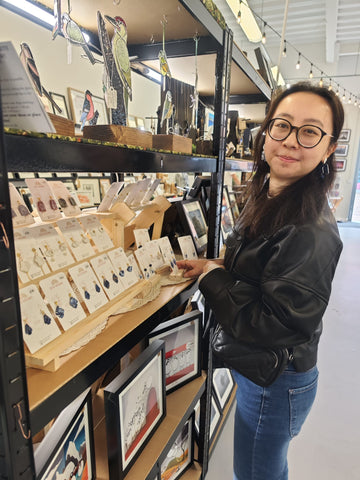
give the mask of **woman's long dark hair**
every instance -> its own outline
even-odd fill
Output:
[[[292,184],[286,187],[277,195],[269,200],[267,198],[268,187],[266,180],[270,170],[269,165],[262,158],[262,153],[265,140],[265,133],[272,118],[280,102],[289,95],[299,92],[307,92],[315,94],[325,99],[332,110],[333,124],[331,144],[336,143],[343,126],[344,114],[342,103],[333,91],[305,82],[301,82],[291,86],[290,88],[278,91],[272,98],[266,117],[255,139],[254,158],[254,174],[247,190],[248,201],[241,215],[240,222],[241,230],[246,230],[250,240],[260,235],[270,235],[283,226],[289,224],[303,224],[317,219],[322,211],[327,200],[327,193],[334,181],[334,154],[330,155],[327,160],[329,175],[322,175],[322,162],[311,172]]]

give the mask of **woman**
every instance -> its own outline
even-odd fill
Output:
[[[261,387],[233,369],[233,374],[238,386],[234,439],[234,480],[286,480],[288,476],[287,453],[290,440],[298,434],[312,406],[316,393],[318,372],[316,364],[318,343],[322,328],[322,318],[329,300],[331,284],[342,248],[336,223],[327,204],[327,193],[334,179],[334,153],[343,124],[344,112],[340,101],[332,91],[306,83],[298,83],[276,95],[272,100],[266,117],[255,142],[254,163],[255,174],[249,188],[248,201],[233,232],[229,236],[224,260],[179,261],[178,266],[186,270],[184,277],[199,277],[199,287],[214,313],[217,321],[230,339],[258,348],[286,347],[291,354],[285,370],[269,387]]]

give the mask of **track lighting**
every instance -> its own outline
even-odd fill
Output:
[[[330,83],[328,87],[328,90],[331,91],[333,87],[332,88],[331,77],[330,79]]]
[[[296,65],[296,69],[299,70],[300,68],[300,55],[301,57],[300,51],[298,55],[298,60]]]
[[[264,28],[263,30],[261,42],[264,44],[266,43],[266,34],[265,30],[266,26],[266,22],[264,22]]]
[[[319,86],[322,87],[323,87],[323,72],[321,72],[321,77],[319,82]]]
[[[312,79],[313,77],[313,72],[312,67],[313,69],[313,64],[311,63],[310,71],[309,74],[309,78]]]
[[[241,22],[241,10],[239,10],[237,16],[237,23],[240,24]]]
[[[284,46],[282,54],[283,57],[286,57],[287,52],[286,45],[286,39],[284,42]]]

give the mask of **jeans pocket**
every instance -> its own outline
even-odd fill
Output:
[[[305,386],[293,389],[289,389],[290,420],[290,432],[291,438],[299,434],[300,430],[308,415],[315,399],[317,389],[318,377],[317,375],[316,378],[309,384]]]

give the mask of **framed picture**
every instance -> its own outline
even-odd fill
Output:
[[[236,198],[236,196],[235,192],[229,192],[229,195],[230,205],[234,221],[235,223],[240,214]]]
[[[53,113],[67,119],[70,119],[69,113],[65,97],[64,95],[58,94],[53,92],[49,92],[49,93],[51,97],[60,108],[61,109],[61,113],[60,113],[55,109],[53,105],[52,106]]]
[[[194,456],[194,412],[181,428],[175,440],[167,451],[164,458],[160,459],[160,468],[161,480],[178,480],[190,466],[192,464]]]
[[[207,244],[207,226],[203,211],[200,202],[196,199],[191,200],[186,200],[176,203],[179,213],[180,218],[186,231],[191,234],[198,254],[202,252],[206,248]]]
[[[225,186],[223,189],[222,203],[221,226],[221,230],[223,237],[224,241],[226,239],[228,235],[232,230],[234,226],[234,221],[231,209],[231,205],[230,201],[227,187]]]
[[[347,158],[341,159],[335,158],[334,169],[338,172],[345,171],[346,167]]]
[[[81,122],[80,121],[81,116],[85,97],[85,92],[75,89],[71,87],[68,87],[68,93],[72,118],[76,125],[80,126]],[[92,98],[94,106],[94,110],[100,112],[97,121],[97,125],[104,124],[108,124],[109,122],[108,112],[104,98],[98,97],[92,94]]]
[[[195,378],[201,375],[200,361],[202,326],[202,313],[197,310],[191,312],[175,318],[161,324],[149,334],[148,339],[150,345],[156,340],[162,340],[165,344],[165,360],[166,392],[169,393]]]
[[[214,397],[214,395],[212,395],[211,399],[211,403],[210,424],[210,430],[209,435],[210,443],[212,442],[214,438],[221,420],[221,416],[219,408],[216,401]]]
[[[194,427],[195,435],[198,440],[199,437],[200,428],[199,430],[200,421],[200,409],[201,407],[200,400],[198,400],[194,408]]]
[[[343,156],[343,157],[347,156],[348,152],[348,149],[349,145],[347,144],[338,144],[334,153],[335,153],[336,156]]]
[[[72,478],[92,480],[96,478],[95,471],[92,412],[91,391],[87,390],[61,412],[50,430],[36,450],[34,456],[35,461],[36,477],[39,480],[46,480],[52,478]]]
[[[99,205],[101,201],[101,197],[100,188],[99,178],[94,178],[87,177],[83,178],[78,178],[76,181],[77,190],[76,192],[82,207],[89,207],[95,205]]]
[[[205,298],[203,294],[202,294],[200,290],[197,290],[194,294],[191,299],[191,305],[194,311],[195,310],[199,310],[204,316],[205,310]]]
[[[110,478],[116,478],[123,479],[163,419],[166,415],[165,386],[165,343],[157,339],[150,345],[119,375],[104,389],[104,397],[106,424],[106,430],[108,450],[109,474]]]
[[[349,142],[350,138],[351,130],[349,129],[343,129],[340,133],[338,140],[338,141],[343,142]]]
[[[254,51],[258,63],[259,69],[260,74],[266,82],[267,82],[271,89],[275,89],[277,87],[275,78],[274,80],[272,71],[269,64],[270,62],[270,58],[263,47],[257,47]]]
[[[230,395],[234,387],[234,382],[233,378],[229,369],[225,368],[216,368],[213,372],[213,388],[221,410],[223,410],[226,404],[230,397]]]

